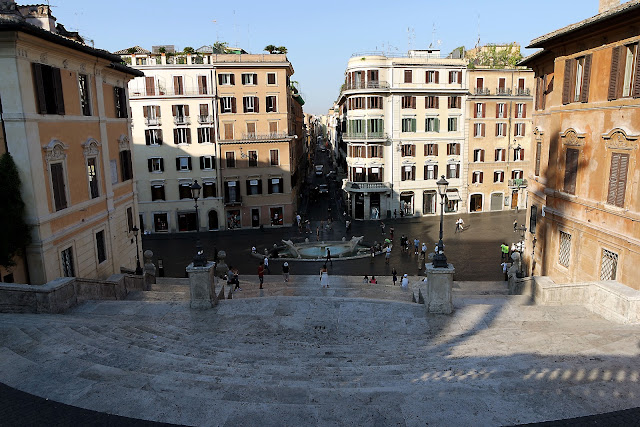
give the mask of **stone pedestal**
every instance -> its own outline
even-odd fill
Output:
[[[193,309],[207,309],[213,307],[217,302],[217,297],[215,291],[214,262],[208,262],[206,266],[202,267],[194,267],[192,262],[186,268],[186,272],[188,273],[190,288],[190,307]]]
[[[452,264],[448,264],[448,268],[434,268],[432,263],[426,264],[427,284],[427,292],[425,304],[427,313],[440,314],[449,314],[453,313],[452,295],[453,277],[455,270]]]
[[[145,281],[144,286],[144,290],[148,291],[152,289],[152,285],[156,283],[156,266],[152,262],[153,252],[149,250],[144,251],[144,260],[145,260],[143,269]]]

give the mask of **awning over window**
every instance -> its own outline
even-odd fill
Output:
[[[461,198],[458,191],[456,190],[454,191],[447,191],[446,194],[448,200],[451,201],[461,201]]]

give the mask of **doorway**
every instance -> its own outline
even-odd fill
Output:
[[[356,193],[355,196],[355,209],[354,218],[357,219],[364,219],[364,195],[361,193]]]
[[[217,212],[215,210],[211,210],[208,214],[209,231],[216,230],[219,228]]]
[[[470,211],[473,212],[482,212],[483,208],[482,204],[483,205],[482,201],[483,197],[482,194],[473,194],[472,196],[471,194],[470,205]]]
[[[370,196],[371,218],[372,219],[380,219],[381,212],[380,207],[380,193],[371,193]]]
[[[518,206],[518,191],[516,190],[512,192],[511,205],[511,209],[516,209]]]
[[[251,210],[252,226],[253,227],[259,227],[260,225],[260,210],[256,208],[252,208]]]
[[[402,192],[400,196],[400,204],[401,210],[404,216],[410,216],[414,214],[414,192]]]
[[[491,211],[498,211],[502,210],[503,201],[503,197],[502,193],[492,193],[491,196]]]

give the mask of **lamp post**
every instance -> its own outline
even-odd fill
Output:
[[[139,257],[139,256],[138,235],[140,230],[135,224],[131,231],[133,232],[135,238],[136,244],[136,267],[135,274],[138,275],[142,275],[143,273],[140,262]]]
[[[442,175],[440,180],[437,181],[438,191],[441,198],[441,207],[440,224],[439,241],[437,245],[437,249],[432,264],[434,268],[448,268],[448,263],[446,257],[444,253],[443,234],[443,221],[444,199],[449,182],[445,179],[444,175]]]
[[[200,239],[198,207],[198,203],[197,203],[200,193],[202,187],[198,183],[195,179],[193,183],[190,187],[193,199],[195,203],[196,217],[196,254],[193,259],[193,267],[201,267],[205,266],[207,261],[201,243]]]

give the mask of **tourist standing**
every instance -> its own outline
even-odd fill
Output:
[[[390,227],[390,239],[393,240],[394,238],[394,227]]]
[[[414,241],[414,254],[417,255],[418,255],[419,250],[420,246],[420,242],[418,238],[415,238]]]
[[[260,284],[259,289],[263,289],[264,275],[264,261],[261,261],[259,266],[258,269],[258,274],[259,282]]]
[[[283,272],[284,282],[288,282],[289,281],[290,269],[288,262],[285,262],[283,265]]]
[[[426,258],[427,245],[424,241],[421,248],[421,256],[423,260]]]
[[[503,242],[501,246],[502,260],[508,260],[509,248],[509,246],[504,243]]]
[[[405,273],[401,282],[401,287],[403,288],[407,288],[408,286],[408,275],[406,274]]]
[[[268,272],[266,273],[271,274],[269,266],[269,259],[266,255],[264,258],[264,269]]]
[[[509,262],[508,264],[505,260],[501,265],[502,269],[503,269],[504,279],[506,281],[508,281],[508,274]]]
[[[393,284],[395,287],[397,280],[397,272],[395,268],[395,266],[392,270],[392,276]]]
[[[383,236],[385,233],[385,226],[384,222],[381,222],[380,226],[381,228],[381,232]]]
[[[318,227],[317,226],[316,231],[317,241],[321,240],[320,239],[320,228]]]
[[[385,264],[389,265],[389,262],[391,254],[391,250],[392,250],[390,246],[387,246],[386,250],[385,259]]]
[[[328,288],[329,286],[329,277],[326,264],[325,264],[320,271],[320,280],[322,288]]]
[[[370,249],[371,259],[371,263],[375,262],[374,261],[375,253],[375,247],[373,246],[372,245]]]
[[[332,266],[332,261],[331,257],[330,248],[327,248],[327,253],[325,265],[328,263],[330,263]]]
[[[237,290],[242,290],[239,286],[239,281],[238,277],[237,270],[233,268],[230,264],[229,269],[227,275],[227,282],[228,286],[235,285],[234,291]]]

